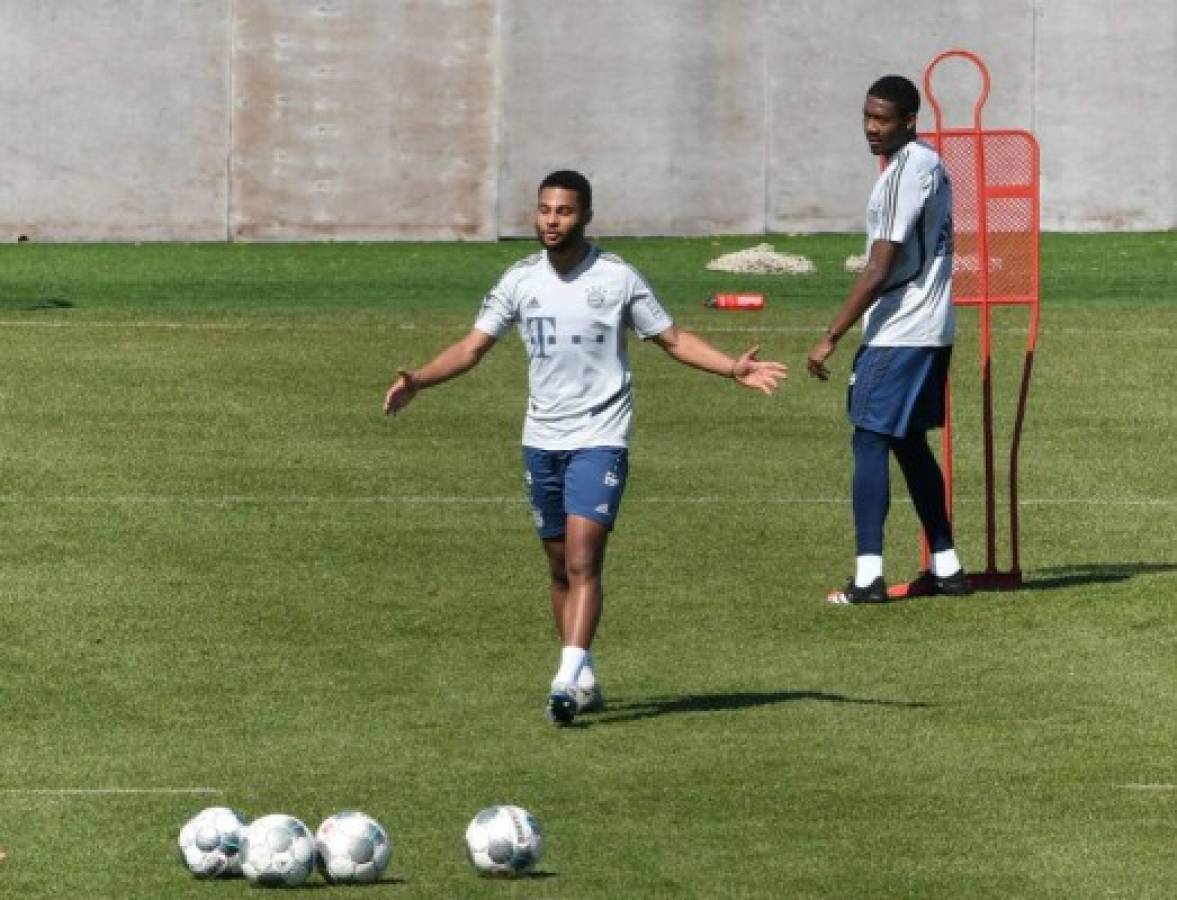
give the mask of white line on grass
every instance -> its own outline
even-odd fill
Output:
[[[392,504],[415,505],[490,505],[525,502],[521,497],[511,496],[466,497],[458,496],[363,496],[341,497],[298,495],[257,496],[235,495],[212,496],[149,495],[75,496],[0,496],[0,505],[73,505],[146,506],[191,505],[202,506],[255,505],[373,505]]]
[[[155,495],[56,495],[40,496],[0,495],[0,505],[58,505],[157,506],[180,505],[211,506],[249,505],[487,505],[526,503],[522,496],[390,495],[330,496],[314,495],[233,495],[211,496]],[[807,498],[766,496],[744,497],[720,496],[683,496],[679,497],[633,497],[626,500],[626,504],[679,505],[847,505],[850,497],[811,497]],[[1126,499],[1122,498],[1023,498],[1018,502],[1024,506],[1115,506],[1133,508],[1167,508],[1177,506],[1177,498]],[[953,502],[969,505],[985,503],[981,497],[962,497]],[[1008,506],[1008,502],[999,497],[997,506]],[[906,497],[899,502],[910,502]]]
[[[308,331],[353,330],[359,326],[368,331],[373,327],[370,322],[360,326],[311,323],[224,322],[114,321],[31,320],[0,320],[0,328],[144,329],[210,331]],[[770,333],[819,335],[825,326],[820,324],[788,326],[760,325],[713,325],[692,323],[692,327],[708,333]],[[1160,327],[1121,329],[1103,327],[1097,329],[1066,327],[1052,327],[1051,334],[1171,336],[1172,329]],[[1027,327],[999,327],[991,329],[994,333],[1024,335]],[[388,329],[413,330],[419,326],[416,322],[387,322]]]
[[[317,323],[217,322],[207,322],[129,321],[125,322],[109,321],[85,321],[75,322],[55,320],[0,320],[0,328],[14,328],[83,329],[87,328],[106,329],[145,329],[168,330],[219,331],[310,331],[351,330],[359,326],[340,326]],[[413,330],[417,328],[416,322],[389,323],[389,327],[401,330]],[[363,325],[364,330],[370,330],[371,325]]]
[[[1118,786],[1128,790],[1151,791],[1170,791],[1177,790],[1177,784],[1155,783],[1147,783],[1135,784],[1131,783]]]
[[[1114,498],[1028,498],[1019,500],[1020,505],[1043,506],[1094,506],[1153,507],[1169,507],[1177,505],[1177,499],[1169,498],[1126,499]],[[983,502],[978,498],[972,498],[963,502]]]
[[[224,793],[222,789],[206,787],[155,787],[126,787],[84,788],[18,788],[0,789],[0,795],[75,796],[130,795],[219,795]]]
[[[735,326],[696,326],[698,330],[710,333],[791,333],[820,335],[826,326],[824,324],[811,326],[759,326],[755,325]],[[1134,329],[1099,328],[1094,329],[1071,327],[1051,327],[1050,334],[1113,335],[1130,335],[1135,334],[1159,336],[1172,336],[1172,329],[1157,327]],[[990,330],[994,333],[1003,334],[1025,335],[1028,327],[997,327]]]
[[[96,322],[38,321],[2,320],[0,327],[9,328],[47,328],[51,329],[74,328],[115,328],[177,330],[245,330],[252,329],[267,330],[287,329],[291,327],[287,325],[269,325],[265,323],[193,323],[133,321],[129,322]]]

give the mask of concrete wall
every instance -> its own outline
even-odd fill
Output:
[[[1044,227],[1062,230],[1149,230],[1177,228],[1177,90],[1177,3],[1152,0],[1085,0],[1078,16],[1064,0],[1042,3],[1038,19],[1034,123],[1042,148]]]
[[[401,0],[243,0],[237,3],[233,35],[232,147],[230,233],[236,239],[494,238],[497,233],[495,215],[497,180],[497,22],[495,0]]]
[[[598,234],[689,234],[861,229],[863,201],[875,171],[860,134],[860,105],[866,84],[882,73],[898,71],[919,80],[926,62],[947,46],[967,46],[987,58],[995,80],[984,119],[992,127],[1030,128],[1043,144],[1043,226],[1054,229],[1148,229],[1177,227],[1172,121],[1177,117],[1177,6],[1170,0],[946,0],[942,3],[793,0],[267,0],[0,0],[0,152],[0,239],[395,239],[481,239],[529,234],[535,182],[552,167],[580,167],[595,181]],[[977,87],[971,70],[956,64],[933,86],[951,120],[969,118]]]
[[[76,2],[2,1],[0,10],[0,238],[124,240],[141,238],[224,239],[227,207],[228,91],[230,53],[228,0],[83,0]]]
[[[580,168],[594,183],[597,231],[633,234],[694,234],[763,231],[766,139],[764,68],[766,45],[761,0],[679,0],[637,3],[629,0],[541,4],[531,0],[503,0],[502,185],[500,224],[503,234],[530,234],[536,182],[552,168]]]

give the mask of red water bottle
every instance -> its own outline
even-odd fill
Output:
[[[705,306],[709,308],[744,310],[760,310],[764,308],[765,300],[764,295],[759,293],[720,293],[712,296],[705,301]]]

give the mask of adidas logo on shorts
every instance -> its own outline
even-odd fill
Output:
[[[605,503],[595,506],[595,512],[604,515],[608,515],[610,512],[609,505]]]

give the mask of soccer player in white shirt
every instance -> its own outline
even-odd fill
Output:
[[[481,311],[468,334],[416,370],[400,370],[384,401],[385,414],[399,412],[421,391],[471,370],[509,329],[516,327],[529,356],[529,394],[523,431],[524,471],[537,530],[549,567],[551,606],[562,648],[560,662],[548,696],[547,717],[557,725],[571,724],[576,714],[604,707],[589,652],[602,610],[602,572],[608,535],[615,522],[628,471],[627,446],[633,411],[630,368],[625,341],[627,330],[653,341],[676,360],[770,395],[788,372],[784,364],[758,360],[755,346],[734,359],[694,334],[677,327],[640,275],[619,258],[601,251],[584,237],[592,215],[591,187],[582,174],[562,169],[545,177],[538,190],[534,227],[543,250],[511,267],[483,300]]]
[[[843,590],[832,592],[827,599],[839,604],[884,602],[888,596],[883,571],[883,532],[890,501],[889,453],[896,455],[932,552],[931,571],[921,573],[912,586],[912,594],[936,593],[956,595],[968,593],[969,585],[955,549],[941,470],[927,443],[926,431],[944,426],[944,398],[955,325],[952,292],[952,188],[946,171],[936,151],[915,139],[920,93],[908,79],[892,75],[877,80],[868,91],[863,108],[864,132],[871,152],[887,162],[872,192],[867,209],[867,263],[823,337],[807,355],[808,372],[823,381],[830,377],[826,364],[841,337],[861,316],[864,321],[863,343],[855,357],[848,404],[853,433],[854,472],[852,493],[857,551],[855,573]]]

